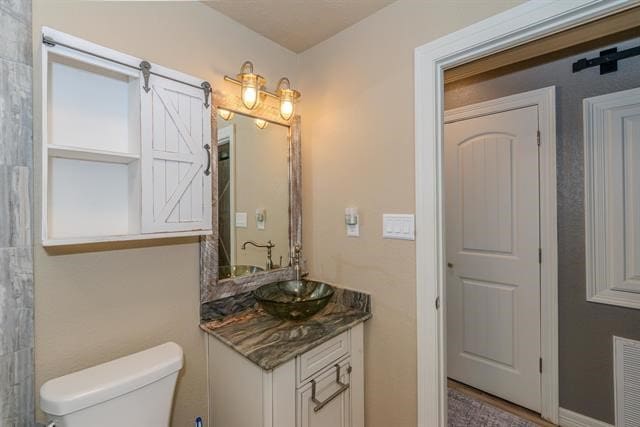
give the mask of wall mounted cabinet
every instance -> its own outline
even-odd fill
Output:
[[[199,79],[150,63],[150,73],[142,66],[143,60],[43,27],[42,64],[42,154],[42,242],[46,246],[207,234],[211,233],[211,121],[210,86]]]

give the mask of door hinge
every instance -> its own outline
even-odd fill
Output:
[[[541,358],[539,358],[539,372],[542,373],[543,371],[543,359]]]
[[[439,295],[437,298],[436,296],[435,304],[435,308],[438,309],[439,309],[440,305],[440,300]]]
[[[539,258],[539,264],[543,263],[542,262],[542,250],[540,247],[538,252]]]
[[[541,134],[539,130],[537,132],[537,145],[540,146],[541,144]]]

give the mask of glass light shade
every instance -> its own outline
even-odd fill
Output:
[[[266,81],[263,77],[253,72],[253,65],[251,61],[246,61],[241,65],[241,70],[237,77],[241,84],[241,98],[244,105],[247,109],[252,110],[256,108],[260,102],[260,93]]]
[[[243,81],[241,93],[242,100],[245,107],[251,110],[257,107],[258,103],[258,90],[257,86],[253,83],[246,83]]]
[[[258,128],[260,129],[264,129],[268,126],[268,122],[266,120],[260,119],[255,119],[255,123]]]
[[[294,110],[294,100],[293,91],[289,89],[281,91],[280,102],[280,113],[281,117],[285,120],[289,120],[293,116]]]
[[[220,117],[226,121],[228,121],[234,118],[235,114],[235,113],[228,110],[222,109],[218,109],[218,114]]]
[[[280,113],[281,117],[285,120],[289,120],[293,116],[295,107],[294,106],[296,100],[300,97],[300,93],[292,88],[291,90],[291,85],[289,79],[285,77],[280,79],[277,88],[277,94],[280,100]]]

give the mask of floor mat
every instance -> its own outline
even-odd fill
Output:
[[[481,427],[536,427],[538,425],[465,394],[459,392],[450,388],[448,391],[448,427]]]

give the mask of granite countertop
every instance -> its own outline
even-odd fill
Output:
[[[372,318],[370,296],[360,292],[335,287],[335,293],[327,307],[309,319],[302,321],[287,321],[275,318],[262,310],[257,304],[250,292],[205,303],[201,306],[201,329],[218,339],[265,370],[271,370],[362,322]]]

